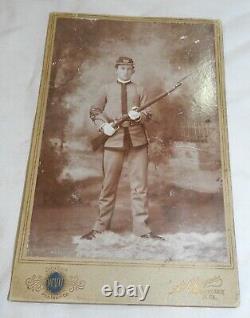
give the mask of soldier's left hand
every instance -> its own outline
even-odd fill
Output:
[[[132,111],[131,109],[128,113],[129,118],[132,120],[139,120],[141,116],[141,113],[137,111],[138,107],[134,106],[136,107],[132,107]]]

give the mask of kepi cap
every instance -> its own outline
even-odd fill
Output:
[[[115,66],[117,67],[119,65],[130,65],[134,66],[134,62],[132,58],[126,57],[119,57],[116,61],[116,62]]]

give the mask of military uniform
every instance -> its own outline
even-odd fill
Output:
[[[147,111],[141,112],[140,120],[127,121],[111,136],[107,140],[104,145],[103,162],[103,169],[104,175],[102,187],[99,199],[99,216],[94,225],[92,230],[101,232],[109,228],[115,205],[116,194],[124,160],[127,156],[128,164],[131,195],[131,201],[133,221],[133,230],[136,235],[140,236],[151,232],[147,223],[148,219],[148,190],[147,181],[148,159],[147,139],[143,123],[149,118]],[[99,129],[105,123],[113,121],[128,113],[134,106],[139,106],[145,103],[146,97],[144,90],[140,87],[130,80],[125,82],[118,79],[116,82],[104,85],[100,90],[95,104],[90,108],[90,117]]]

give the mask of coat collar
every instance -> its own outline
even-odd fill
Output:
[[[126,81],[120,80],[122,79],[117,78],[117,83],[122,84],[128,84],[132,82],[131,80]]]

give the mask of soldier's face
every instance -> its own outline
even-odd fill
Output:
[[[130,65],[118,65],[116,70],[118,78],[124,81],[130,80],[130,79],[132,76],[134,72],[134,68]]]

